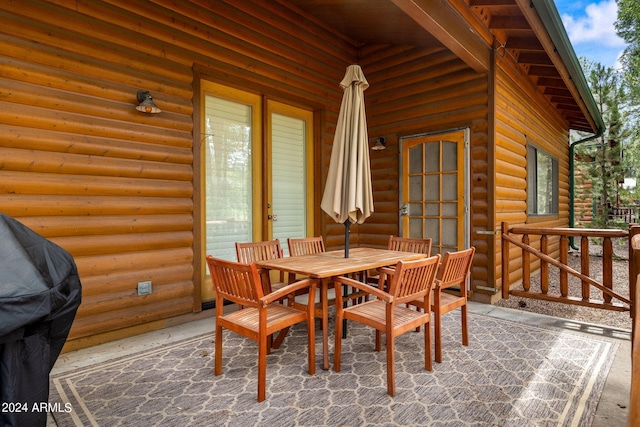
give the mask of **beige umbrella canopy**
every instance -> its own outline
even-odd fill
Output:
[[[328,175],[321,204],[321,208],[337,222],[345,224],[345,257],[348,257],[349,243],[349,228],[352,223],[362,224],[374,211],[369,156],[367,127],[363,93],[369,85],[359,65],[351,65],[347,68],[345,76],[340,84],[344,91],[335,134],[333,144]]]

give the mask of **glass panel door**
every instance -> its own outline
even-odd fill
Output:
[[[204,223],[202,249],[205,254],[228,260],[236,260],[235,243],[268,240],[279,237],[283,250],[287,250],[286,238],[291,237],[306,237],[313,227],[313,175],[312,112],[269,100],[265,103],[261,96],[210,82],[202,82],[202,118],[201,155],[203,192],[202,197]],[[201,289],[203,302],[215,298],[205,266]]]
[[[261,97],[209,82],[203,82],[203,109],[201,145],[203,184],[204,248],[205,254],[228,260],[236,260],[235,242],[249,242],[261,237],[262,233],[260,220],[262,209],[261,181],[262,169],[262,154],[260,140],[262,134],[261,117]],[[210,285],[210,279],[205,277],[201,289],[202,301],[214,300],[215,295]]]
[[[465,218],[466,204],[464,162],[464,151],[465,131],[458,131],[452,133],[405,138],[402,142],[402,204],[401,229],[404,237],[432,238],[432,253],[441,253],[463,249],[465,245]]]
[[[223,259],[236,260],[235,242],[249,242],[253,240],[256,224],[254,224],[254,194],[261,190],[254,188],[254,174],[259,171],[259,164],[255,165],[256,160],[255,137],[256,129],[254,118],[260,99],[256,97],[252,98],[243,93],[234,93],[226,89],[220,93],[205,95],[205,122],[203,140],[204,148],[206,191],[205,203],[206,239],[205,249],[207,254]]]
[[[206,100],[206,119],[205,156],[207,161],[205,166],[206,184],[206,253],[216,257],[230,260],[235,258],[235,241],[251,241],[253,232],[252,215],[252,167],[251,120],[252,110],[250,106],[207,95]]]
[[[308,230],[313,230],[313,209],[307,208],[312,205],[312,186],[307,172],[312,171],[311,146],[310,142],[312,137],[312,112],[271,101],[268,104],[270,121],[268,125],[271,138],[268,153],[270,177],[268,197],[271,202],[267,204],[268,212],[270,238],[279,238],[286,256],[288,255],[287,238],[307,237]]]

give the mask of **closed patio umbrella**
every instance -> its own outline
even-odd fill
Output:
[[[373,203],[366,118],[363,93],[369,85],[359,65],[350,65],[347,69],[344,77],[340,84],[344,91],[332,148],[329,170],[321,204],[321,208],[337,222],[345,224],[345,257],[349,257],[349,235],[350,225],[354,223],[362,224],[374,210]]]

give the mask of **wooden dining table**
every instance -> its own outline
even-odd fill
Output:
[[[349,258],[345,258],[343,250],[330,251],[293,257],[287,257],[256,262],[257,266],[265,269],[282,271],[320,280],[321,300],[321,314],[323,345],[323,370],[329,369],[328,337],[328,287],[333,277],[337,277],[397,264],[398,261],[414,260],[426,257],[428,255],[418,253],[397,251],[382,249],[361,247],[350,249]]]

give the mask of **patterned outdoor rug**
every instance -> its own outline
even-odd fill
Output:
[[[213,333],[200,336],[60,375],[51,378],[50,402],[64,409],[53,414],[58,426],[245,426],[258,425],[281,426],[390,426],[394,425],[499,426],[590,426],[618,344],[610,341],[539,328],[476,314],[469,315],[470,347],[461,346],[459,313],[446,314],[443,329],[443,364],[434,363],[433,372],[425,371],[423,365],[422,333],[408,333],[398,338],[396,346],[396,373],[397,395],[393,398],[386,394],[385,352],[373,352],[374,332],[350,322],[348,339],[343,340],[342,372],[321,370],[321,342],[317,334],[317,374],[307,375],[306,330],[304,326],[292,329],[281,348],[273,351],[267,360],[267,400],[257,404],[257,347],[254,342],[225,330],[223,375],[213,376]],[[330,333],[331,363],[333,337]]]

